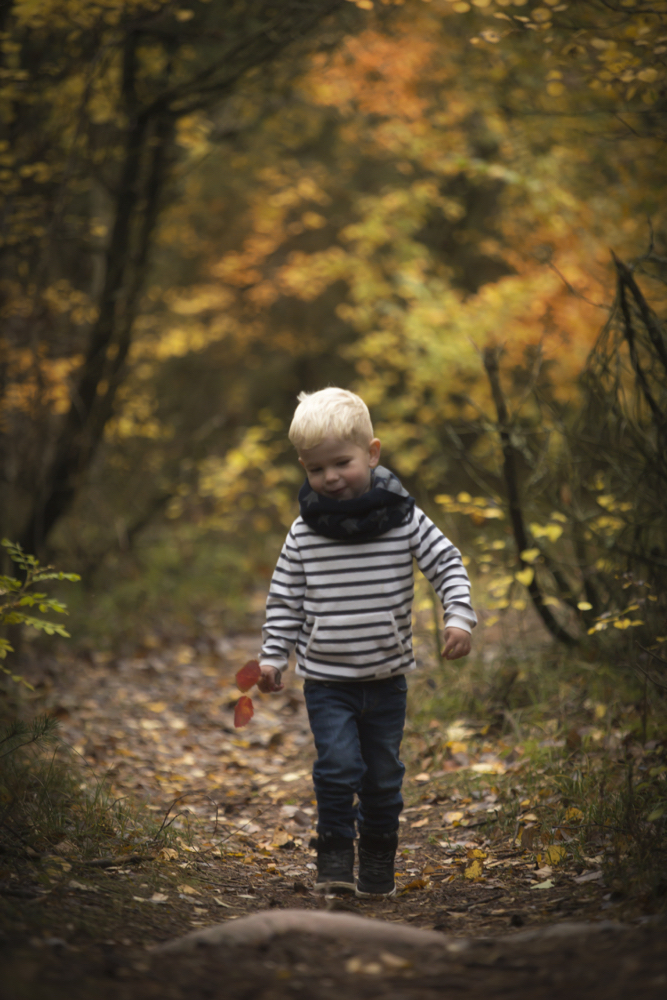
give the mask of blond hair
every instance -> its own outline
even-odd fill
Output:
[[[301,392],[298,397],[299,403],[296,409],[289,431],[289,439],[299,452],[315,447],[328,437],[343,441],[351,441],[365,448],[373,438],[373,428],[368,408],[362,399],[350,391],[335,387],[330,387],[313,393]]]

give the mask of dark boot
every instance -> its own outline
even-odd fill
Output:
[[[323,833],[311,841],[311,845],[317,849],[317,876],[314,891],[345,890],[354,893],[355,887],[353,870],[354,866],[354,847],[352,839],[343,837],[328,833]]]
[[[396,892],[394,877],[394,865],[398,842],[398,836],[396,832],[380,834],[372,834],[361,831],[359,842],[359,872],[356,890],[357,897],[379,896],[390,897],[394,896]]]

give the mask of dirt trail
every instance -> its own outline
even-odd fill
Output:
[[[406,733],[408,771],[395,900],[376,902],[349,898],[323,899],[312,892],[315,853],[307,847],[316,819],[311,783],[312,746],[299,682],[289,673],[287,690],[276,698],[253,695],[257,715],[243,732],[233,729],[234,673],[255,651],[255,638],[240,636],[194,646],[157,645],[119,662],[99,655],[92,664],[63,659],[42,674],[42,696],[62,723],[62,734],[118,798],[128,794],[146,801],[159,826],[169,824],[171,843],[147,841],[128,828],[118,829],[116,863],[92,867],[66,838],[47,858],[24,860],[21,876],[10,881],[2,899],[2,955],[9,998],[111,996],[209,997],[350,996],[435,997],[456,989],[472,996],[509,992],[513,996],[627,996],[630,989],[646,997],[664,995],[667,979],[663,925],[624,914],[613,901],[599,864],[592,857],[586,869],[541,864],[493,830],[502,805],[492,784],[493,776],[521,763],[503,762],[488,740],[475,756],[460,755],[439,772],[424,773],[420,734]],[[295,936],[228,953],[154,958],[149,948],[191,930],[263,910],[297,907],[306,910],[332,909],[441,931],[456,938],[494,939],[469,950],[392,955],[393,951]],[[562,922],[609,923],[595,934],[582,927],[565,937],[527,936],[525,932]],[[461,798],[456,777],[470,767],[489,777],[489,786],[475,798]]]

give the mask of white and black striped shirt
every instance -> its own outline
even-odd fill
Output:
[[[443,603],[446,625],[471,631],[477,620],[470,601],[470,582],[458,550],[417,506],[408,522],[366,542],[349,543],[324,537],[313,530],[299,516],[293,524],[276,565],[267,602],[260,663],[285,669],[291,648],[296,648],[297,675],[318,679],[371,679],[407,673],[416,668],[412,646],[413,557]]]

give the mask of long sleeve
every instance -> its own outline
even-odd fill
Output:
[[[306,587],[306,580],[300,553],[292,528],[284,544],[273,575],[266,606],[266,621],[262,631],[263,639],[260,662],[283,670],[287,665],[289,655],[296,642],[305,619],[303,606]]]
[[[415,508],[416,527],[411,539],[411,549],[420,569],[432,585],[443,605],[445,625],[461,628],[470,631],[477,623],[477,618],[471,604],[470,591],[470,581],[462,561],[460,552],[442,533],[423,511]]]

